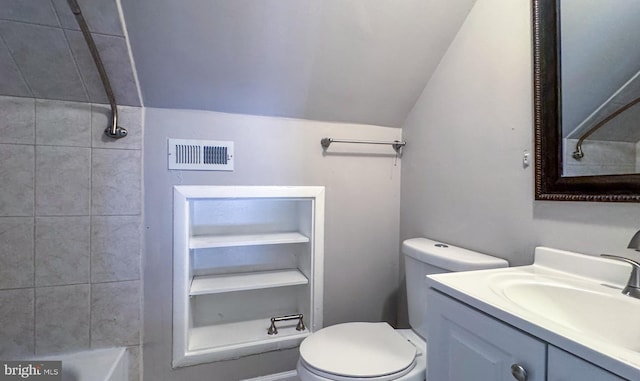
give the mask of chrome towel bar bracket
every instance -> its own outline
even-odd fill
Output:
[[[322,147],[326,150],[332,143],[342,143],[365,144],[372,144],[387,145],[391,145],[396,152],[396,153],[401,154],[402,148],[406,145],[406,141],[401,141],[397,140],[393,141],[381,141],[359,140],[351,140],[335,139],[327,137],[321,139],[321,143]]]
[[[270,318],[271,324],[267,332],[270,335],[274,335],[279,334],[275,323],[281,321],[296,320],[297,318],[298,322],[295,329],[298,331],[304,331],[306,328],[303,321],[303,314],[296,314],[292,315],[288,315],[277,317]]]

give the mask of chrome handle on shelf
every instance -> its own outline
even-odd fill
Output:
[[[296,314],[292,315],[287,315],[278,317],[274,317],[270,318],[271,324],[267,332],[270,335],[274,335],[279,334],[275,323],[282,321],[294,320],[298,319],[298,322],[296,326],[296,331],[303,331],[306,329],[305,325],[303,321],[303,314]]]
[[[526,369],[522,366],[518,364],[515,364],[511,365],[511,373],[516,380],[519,381],[527,381],[528,377]]]

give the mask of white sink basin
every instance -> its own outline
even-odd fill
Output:
[[[430,275],[428,285],[488,314],[606,369],[616,369],[621,373],[637,375],[640,368],[640,300],[622,294],[621,290],[625,286],[631,272],[631,266],[622,262],[553,249],[538,247],[533,265],[500,269]]]
[[[640,352],[640,325],[638,321],[640,317],[640,301],[621,294],[620,290],[597,284],[585,284],[583,288],[579,288],[574,285],[553,281],[546,281],[539,279],[535,281],[515,281],[504,284],[500,292],[503,296],[515,304],[543,318],[584,334],[590,335],[634,351]],[[495,291],[499,284],[492,287]]]

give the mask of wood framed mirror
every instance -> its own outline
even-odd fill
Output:
[[[614,168],[611,173],[589,173],[586,169],[587,160],[579,162],[572,156],[571,135],[567,134],[569,116],[573,109],[567,107],[574,99],[571,94],[581,95],[584,90],[569,88],[565,77],[577,76],[577,83],[583,83],[593,89],[598,85],[592,76],[587,76],[578,70],[563,71],[562,63],[567,65],[578,60],[567,57],[562,45],[564,41],[567,48],[572,47],[560,32],[570,35],[568,30],[561,27],[563,19],[569,26],[570,18],[564,5],[571,0],[562,0],[562,9],[560,0],[532,0],[533,10],[534,105],[535,169],[535,200],[575,201],[640,202],[640,175],[637,167],[640,167],[640,144],[631,142],[619,143],[605,143],[617,155],[628,146],[633,150],[633,162],[618,172],[617,168],[623,165],[598,164],[599,170],[605,167]],[[609,5],[615,0],[593,0],[600,2],[609,11]],[[591,145],[591,161],[595,155],[593,145],[596,140],[583,140]],[[640,134],[640,119],[635,119],[635,128]],[[609,116],[600,116],[601,121],[608,117],[612,119],[618,118],[617,114],[612,117],[610,112]],[[573,133],[580,133],[579,128],[570,126]],[[571,173],[568,168],[578,168],[577,173]],[[582,23],[589,25],[582,14]],[[597,22],[603,25],[605,20],[601,18]],[[636,43],[639,34],[632,37]],[[640,103],[632,105],[640,109]],[[626,47],[622,46],[618,49],[623,51]],[[589,41],[589,46],[593,46],[593,41]],[[581,135],[589,135],[583,130]],[[585,146],[585,155],[590,155],[587,151]],[[615,46],[616,42],[607,46]],[[635,24],[639,24],[636,17]]]

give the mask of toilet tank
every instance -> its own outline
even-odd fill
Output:
[[[406,286],[409,317],[409,322],[414,331],[419,334],[422,338],[426,338],[426,323],[425,318],[427,309],[426,296],[427,290],[425,277],[428,275],[449,272],[455,272],[508,267],[508,262],[503,259],[424,238],[412,238],[404,241],[402,246],[405,262]]]

